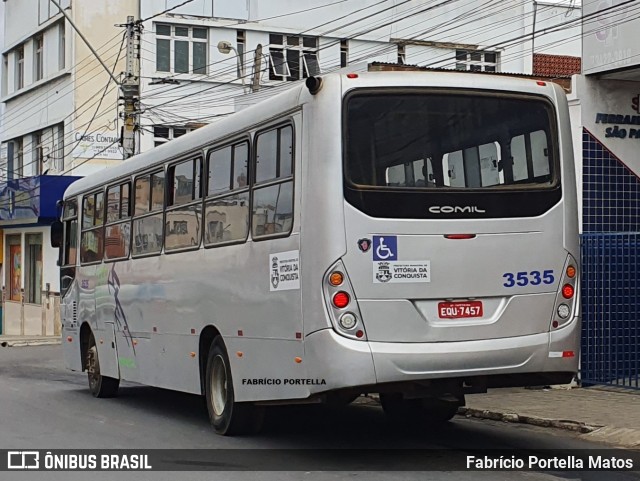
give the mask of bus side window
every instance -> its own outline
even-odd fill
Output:
[[[120,185],[112,186],[107,189],[107,221],[105,229],[105,259],[123,259],[129,257],[130,245],[130,237],[131,227],[129,219],[129,181]]]
[[[133,241],[131,247],[132,255],[160,254],[163,242],[163,212],[165,188],[164,183],[164,171],[158,171],[153,173],[137,177],[135,181],[135,209],[132,230]]]
[[[201,218],[202,204],[193,202],[201,197],[200,184],[200,178],[202,158],[198,157],[168,167],[168,203],[166,213],[164,234],[165,250],[168,251],[176,249],[193,248],[199,247],[201,238]]]
[[[80,259],[81,263],[91,263],[100,261],[103,257],[104,237],[104,231],[103,227],[104,219],[104,196],[103,192],[97,192],[92,194],[86,195],[83,199],[82,226],[82,230],[80,250]]]
[[[252,237],[256,238],[275,235],[289,235],[293,226],[293,128],[289,125],[259,133],[255,136],[256,166],[255,186],[253,188]]]
[[[205,205],[204,228],[205,245],[211,246],[229,243],[244,242],[248,236],[249,222],[249,199],[248,178],[249,144],[247,140],[212,152],[208,155],[208,198]]]

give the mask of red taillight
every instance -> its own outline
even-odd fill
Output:
[[[450,234],[443,236],[448,239],[471,239],[476,237],[475,234]]]
[[[348,294],[344,291],[340,291],[333,296],[333,305],[338,308],[342,308],[346,307],[349,303],[350,302],[350,298]]]
[[[574,351],[563,351],[562,356],[564,358],[571,358],[575,357],[575,355]]]
[[[354,73],[349,73],[345,76],[347,76],[347,78],[352,79],[358,78],[358,74]]]
[[[574,288],[573,286],[569,284],[565,284],[562,289],[562,294],[564,298],[569,299],[573,297],[574,293]]]
[[[537,81],[537,83],[536,81],[537,85],[542,86],[546,86],[546,82],[542,81]]]

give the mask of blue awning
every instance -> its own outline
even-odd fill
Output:
[[[0,182],[0,227],[14,227],[40,225],[48,225],[59,216],[57,202],[62,199],[65,191],[70,184],[82,177],[74,176],[63,176],[43,175]]]

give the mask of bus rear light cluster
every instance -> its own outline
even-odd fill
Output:
[[[557,329],[562,327],[566,324],[571,321],[574,316],[578,300],[576,294],[576,290],[578,286],[578,272],[577,261],[569,254],[560,280],[559,289],[556,298],[555,305],[551,321],[551,329]]]
[[[352,286],[349,280],[342,262],[338,261],[326,274],[324,278],[323,289],[324,296],[330,318],[335,331],[344,336],[353,339],[362,340],[366,340],[366,335],[362,321],[362,317],[357,304]]]

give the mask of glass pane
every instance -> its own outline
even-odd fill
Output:
[[[187,133],[187,129],[186,128],[182,128],[174,127],[173,130],[173,138],[178,138],[186,134]]]
[[[129,221],[123,223],[111,225],[106,227],[105,244],[105,258],[108,259],[125,258],[129,256],[131,226]]]
[[[83,206],[82,227],[84,229],[94,226],[95,210],[95,200],[93,194],[84,198],[83,202]]]
[[[42,234],[27,234],[25,237],[26,250],[25,267],[25,302],[33,304],[40,304],[42,292],[42,272],[43,268],[42,259]]]
[[[189,35],[189,28],[187,27],[182,27],[176,26],[175,29],[175,36],[188,37]]]
[[[200,244],[201,204],[199,204],[175,210],[167,211],[166,215],[165,234],[165,250],[177,249],[197,246]]]
[[[548,157],[548,146],[546,133],[541,130],[530,133],[533,168],[534,174],[535,177],[547,175],[550,173],[550,161]]]
[[[228,191],[230,187],[231,171],[231,146],[212,152],[209,156],[208,191],[208,196],[219,194]]]
[[[104,194],[101,192],[96,194],[96,212],[95,225],[102,225],[104,221]]]
[[[9,276],[8,283],[10,286],[9,299],[15,301],[20,301],[22,297],[22,281],[21,277],[22,267],[22,263],[21,240],[20,235],[7,235],[7,242],[9,245],[9,267],[8,272]]]
[[[168,127],[158,126],[154,126],[154,137],[157,137],[169,139],[169,129]]]
[[[192,61],[193,65],[193,74],[206,74],[207,72],[206,50],[207,44],[200,42],[193,42],[193,57]]]
[[[152,194],[151,211],[162,209],[164,205],[164,172],[153,173],[151,177],[152,179]]]
[[[273,44],[282,45],[283,43],[283,36],[281,35],[273,34],[269,34],[269,43],[273,45]]]
[[[280,168],[279,177],[285,177],[291,175],[293,166],[293,148],[292,127],[285,127],[280,130]]]
[[[320,74],[320,70],[317,53],[313,52],[304,52],[305,69],[306,67],[305,73],[305,77],[310,76],[314,76]]]
[[[456,60],[461,61],[466,61],[467,59],[467,51],[461,50],[456,50]]]
[[[156,39],[156,71],[169,72],[170,70],[170,40],[166,39]]]
[[[512,165],[513,171],[513,176],[514,182],[528,178],[527,159],[524,135],[520,135],[513,138],[510,145],[511,150],[511,154],[513,161]]]
[[[142,177],[138,177],[135,182],[135,210],[134,215],[138,215],[143,214],[149,211],[150,199],[149,176]]]
[[[290,72],[289,79],[292,80],[296,80],[300,79],[300,50],[295,50],[287,49],[286,52],[287,63],[289,68],[289,74]]]
[[[189,69],[189,42],[181,41],[176,41],[174,44],[175,51],[174,68],[175,73],[188,73]]]
[[[133,236],[132,255],[138,255],[156,253],[160,252],[162,246],[163,222],[163,217],[161,213],[138,219],[134,219],[132,228],[133,230]]]
[[[206,39],[207,37],[207,29],[205,28],[193,28],[193,37],[195,38]]]
[[[275,75],[284,76],[287,74],[287,70],[286,65],[284,58],[284,54],[282,50],[270,50],[271,64],[271,70]]]
[[[482,66],[480,65],[470,65],[469,68],[472,71],[480,71],[482,70]]]
[[[130,216],[129,198],[130,196],[130,185],[131,184],[127,183],[122,185],[121,208],[121,218],[126,218]]]
[[[201,183],[202,175],[202,158],[198,158],[194,160],[195,166],[194,190],[194,199],[198,199],[202,197],[202,187]]]
[[[501,136],[495,126],[500,125],[515,133],[537,131],[550,132],[552,112],[548,103],[532,98],[501,96],[479,96],[471,93],[382,93],[378,94],[364,93],[352,96],[347,105],[345,173],[347,180],[359,185],[387,188],[386,172],[389,167],[421,159],[435,159],[441,163],[445,153],[463,151],[464,183],[466,188],[478,188],[513,182],[510,163],[503,156],[512,137]],[[528,178],[532,188],[539,188],[540,184],[549,184],[549,178],[527,176],[525,154],[519,156],[516,144],[513,148],[515,181]],[[427,187],[440,188],[447,186],[447,165],[440,164],[432,173],[433,178],[427,178]],[[544,157],[544,148],[538,148],[540,163],[545,159],[552,173],[553,154]],[[458,157],[454,171],[457,178],[461,171]],[[547,152],[553,152],[554,145],[550,145]],[[547,138],[545,143],[550,143],[552,138]],[[504,164],[504,171],[499,169]]]
[[[293,221],[293,181],[287,182],[255,190],[254,195],[252,215],[252,233],[253,237],[290,232]]]
[[[495,143],[488,143],[478,147],[479,153],[478,151],[480,162],[480,167],[482,182],[482,186],[491,186],[500,184],[500,178],[498,168],[499,154]]]
[[[248,144],[246,143],[235,145],[234,148],[233,188],[234,189],[242,188],[247,185],[248,173]]]
[[[317,48],[317,41],[318,41],[316,37],[303,37],[303,47],[312,48]]]
[[[298,46],[300,43],[300,38],[296,36],[287,36],[287,45],[292,46]]]
[[[83,232],[82,236],[80,252],[80,258],[82,263],[87,263],[100,261],[103,256],[103,229],[99,228],[91,231]]]
[[[77,216],[77,201],[73,200],[69,200],[65,202],[64,207],[64,213],[63,217],[66,218],[73,217]]]
[[[205,217],[205,244],[212,244],[244,240],[246,239],[248,231],[249,215],[249,192],[244,192],[207,203]]]
[[[485,53],[484,56],[485,62],[490,63],[496,63],[497,57],[496,53]]]
[[[192,194],[193,190],[193,161],[188,161],[179,164],[172,168],[173,172],[172,199],[171,205],[178,205],[190,202],[193,198]]]
[[[156,33],[157,35],[170,36],[171,34],[171,27],[168,25],[156,25]]]
[[[480,52],[470,52],[471,61],[482,61],[482,53]]]
[[[496,67],[494,66],[485,66],[484,69],[485,71],[490,72],[494,72],[496,71]]]
[[[447,169],[445,177],[445,185],[448,185],[455,187],[464,187],[466,186],[462,151],[457,151],[445,155],[446,162],[445,167]],[[449,183],[447,184],[447,178]]]
[[[78,235],[78,221],[74,219],[64,223],[65,231],[65,250],[63,262],[64,265],[76,265],[77,259]]]
[[[273,130],[260,134],[257,139],[256,156],[256,182],[261,182],[267,180],[275,179],[277,175],[276,167],[277,145],[277,130]]]
[[[120,216],[120,186],[110,187],[107,191],[107,222],[113,222],[119,220]]]

